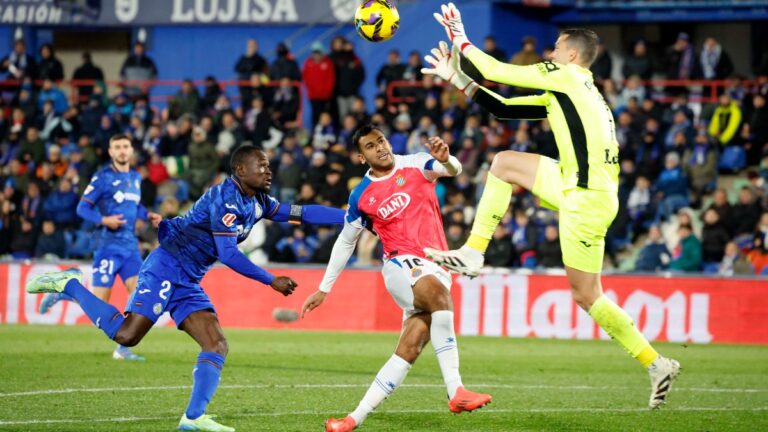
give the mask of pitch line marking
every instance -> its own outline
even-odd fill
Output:
[[[124,417],[93,419],[80,419],[16,420],[8,421],[0,420],[0,426],[43,424],[63,424],[123,422],[153,421],[166,420],[175,420],[179,416],[151,416],[149,417]],[[645,412],[653,412],[647,408],[532,408],[502,409],[484,408],[482,414],[527,413],[565,413],[572,412],[576,413],[589,412],[622,413]],[[714,407],[679,407],[677,408],[665,408],[664,411],[688,412],[749,412],[768,411],[768,407],[746,408]],[[293,411],[291,412],[257,413],[249,413],[225,416],[229,419],[256,417],[275,417],[295,415],[327,416],[332,413],[317,411]],[[430,414],[449,413],[444,409],[408,409],[404,410],[386,410],[376,411],[380,414]]]
[[[172,386],[109,387],[101,388],[73,388],[38,390],[21,392],[0,393],[0,398],[32,396],[56,394],[83,393],[119,392],[177,390],[187,390],[192,387],[188,385],[176,385]],[[478,388],[520,389],[539,390],[547,389],[558,390],[581,390],[588,391],[597,390],[601,391],[610,390],[631,390],[635,387],[571,385],[573,386],[508,384],[475,384],[471,386]],[[289,389],[293,388],[300,389],[305,388],[309,389],[338,388],[368,388],[370,384],[232,384],[230,385],[220,385],[218,389]],[[768,388],[737,388],[675,387],[676,392],[748,393],[759,393],[768,392]],[[405,384],[400,387],[421,388],[444,388],[443,384]]]

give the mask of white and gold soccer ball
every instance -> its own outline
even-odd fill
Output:
[[[399,13],[393,1],[389,0],[364,0],[358,7],[355,14],[355,28],[359,35],[365,39],[372,42],[378,42],[385,41],[393,37],[399,27]]]

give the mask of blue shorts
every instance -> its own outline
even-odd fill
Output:
[[[112,288],[114,284],[116,275],[119,275],[123,282],[132,277],[137,276],[142,265],[142,260],[137,247],[134,249],[100,248],[94,253],[92,286],[102,288]]]
[[[201,310],[210,310],[215,312],[215,308],[197,281],[190,278],[184,273],[180,264],[175,256],[160,247],[150,253],[139,271],[138,285],[128,302],[125,312],[137,313],[148,318],[154,323],[167,310],[178,326],[192,313]]]

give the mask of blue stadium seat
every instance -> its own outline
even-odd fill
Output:
[[[719,269],[719,263],[715,262],[710,262],[708,263],[703,263],[703,272],[709,274],[714,274],[718,273]]]
[[[724,149],[720,156],[718,168],[722,172],[737,172],[746,167],[746,152],[742,146],[729,146],[724,148]]]

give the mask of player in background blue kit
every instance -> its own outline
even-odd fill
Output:
[[[94,254],[92,287],[94,295],[108,303],[117,274],[121,278],[129,294],[133,293],[137,285],[138,274],[142,263],[138,241],[135,234],[135,223],[137,219],[148,220],[156,226],[161,220],[161,215],[150,212],[140,203],[141,195],[140,187],[141,179],[138,172],[129,167],[134,152],[130,137],[124,134],[117,134],[110,138],[108,151],[111,158],[111,164],[96,173],[86,188],[77,208],[78,216],[101,227],[98,233]],[[45,296],[40,306],[40,312],[45,313],[60,300],[74,300],[64,293],[52,293]],[[112,354],[115,360],[144,360],[144,358],[130,351],[128,347],[118,345]]]
[[[75,298],[93,323],[111,339],[125,346],[134,346],[139,343],[162,313],[168,310],[180,329],[188,333],[202,348],[194,368],[191,398],[179,425],[180,430],[205,431],[235,431],[230,427],[221,425],[204,412],[218,385],[228,346],[213,305],[199,283],[205,274],[217,259],[237,272],[271,287],[285,296],[292,294],[297,285],[290,277],[275,276],[254,264],[236,248],[238,243],[246,239],[253,226],[263,217],[278,222],[306,223],[323,225],[343,224],[345,211],[318,205],[283,205],[269,195],[272,175],[266,153],[250,145],[240,147],[232,154],[231,163],[233,175],[222,183],[212,187],[199,199],[185,216],[162,221],[159,226],[160,247],[151,253],[141,267],[137,288],[131,298],[124,314],[92,294],[81,283],[81,273],[75,269],[44,274],[30,281],[26,288],[29,293],[60,292]]]

